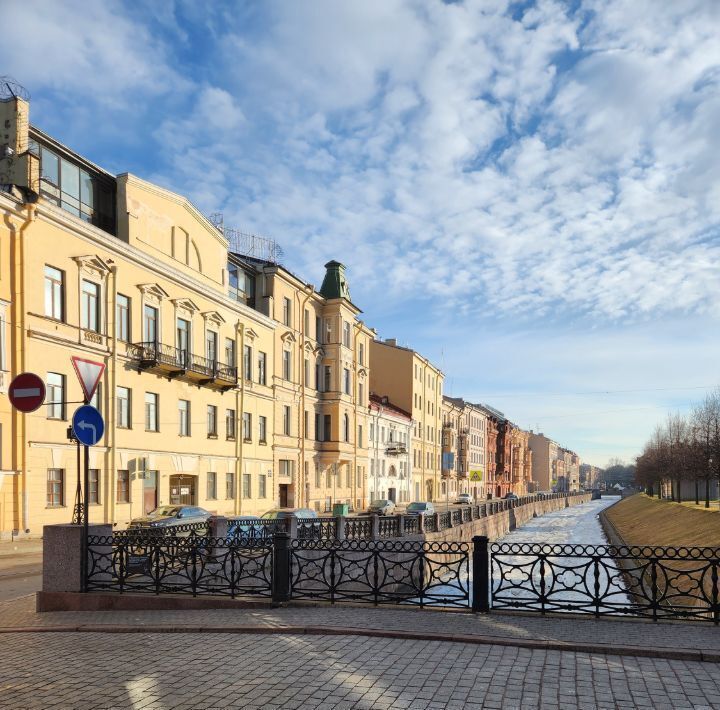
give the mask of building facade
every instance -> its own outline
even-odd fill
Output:
[[[560,449],[558,444],[541,433],[537,434],[531,431],[528,438],[529,447],[532,453],[532,480],[537,491],[550,491],[557,487],[558,475],[564,475],[564,461],[560,466],[563,470],[558,471],[558,453]]]
[[[279,505],[309,505],[322,510],[338,499],[361,508],[367,499],[367,407],[369,391],[370,332],[358,319],[359,309],[351,303],[342,265],[330,261],[322,288],[318,292],[276,264],[248,259],[231,251],[224,231],[204,217],[187,199],[129,174],[113,176],[29,124],[29,104],[17,97],[0,103],[0,147],[5,146],[0,163],[0,324],[1,390],[18,372],[37,372],[47,384],[46,405],[29,415],[11,409],[5,395],[0,398],[0,535],[41,535],[43,524],[66,523],[72,518],[79,464],[78,447],[67,430],[74,410],[84,399],[70,359],[77,356],[106,366],[93,401],[107,424],[104,439],[89,450],[90,521],[124,525],[158,505],[187,503],[224,515],[260,514]]]
[[[441,498],[442,407],[443,373],[427,359],[409,348],[398,346],[395,339],[371,340],[370,347],[372,367],[370,371],[370,387],[372,392],[386,396],[397,406],[411,414],[414,426],[412,438],[412,454],[411,463],[413,480],[412,500],[431,501]]]
[[[410,414],[396,406],[386,397],[381,397],[373,394],[370,398],[368,419],[369,423],[368,480],[369,500],[380,499],[388,499],[398,504],[406,504],[412,500],[413,486],[411,459],[413,425]]]

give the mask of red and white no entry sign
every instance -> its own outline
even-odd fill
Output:
[[[37,410],[44,402],[46,393],[45,384],[41,378],[34,373],[21,373],[14,378],[10,384],[8,394],[12,406],[23,412],[31,412]]]

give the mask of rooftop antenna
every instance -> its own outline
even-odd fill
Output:
[[[19,98],[29,102],[30,99],[30,94],[25,88],[11,77],[9,76],[0,76],[0,101],[11,101],[12,99]]]

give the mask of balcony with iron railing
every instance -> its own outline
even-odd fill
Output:
[[[392,456],[396,456],[400,455],[407,454],[407,449],[404,443],[391,442],[387,444],[385,451],[386,455]]]
[[[187,350],[156,342],[142,342],[133,344],[128,347],[128,353],[138,364],[141,370],[146,370],[165,375],[170,379],[181,378],[201,385],[219,388],[225,390],[237,386],[238,378],[237,367],[229,365],[191,353]]]

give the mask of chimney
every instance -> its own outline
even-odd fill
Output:
[[[387,338],[386,340],[385,338],[385,343],[392,346],[397,346],[397,339],[395,338]]]
[[[0,82],[0,184],[17,186],[23,192],[28,202],[35,202],[39,194],[40,174],[39,157],[29,152],[29,102],[23,95],[27,96],[27,92],[14,82],[2,78]]]

